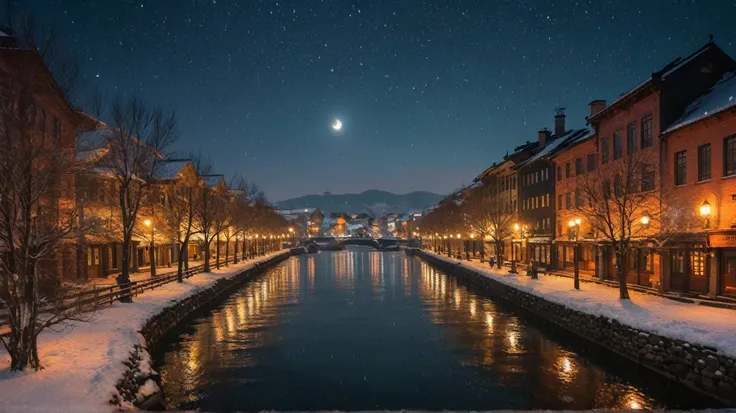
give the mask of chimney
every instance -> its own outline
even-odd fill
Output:
[[[606,101],[604,100],[595,100],[591,102],[590,101],[589,107],[590,105],[590,116],[594,115],[603,109],[606,105]]]
[[[545,128],[544,128],[538,131],[538,139],[540,148],[543,148],[546,144],[548,138],[550,134],[550,131]]]
[[[566,117],[565,112],[565,108],[560,107],[556,109],[555,122],[555,127],[554,132],[557,137],[563,136],[566,132],[565,125],[565,121]]]

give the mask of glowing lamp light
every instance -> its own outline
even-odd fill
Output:
[[[515,223],[513,227],[515,231],[519,231],[520,227],[518,223]]]
[[[458,240],[459,239],[461,238],[461,234],[458,233],[457,236]]]
[[[152,223],[150,219],[146,219],[144,222],[144,225],[148,227],[150,227]]]
[[[569,227],[573,227],[575,226],[575,222],[574,220],[570,220],[568,223]]]
[[[700,215],[704,217],[708,217],[711,213],[711,206],[706,199],[701,205],[699,209],[700,213]]]
[[[649,225],[650,221],[650,218],[646,215],[642,217],[641,220],[640,219],[642,225]]]
[[[578,225],[582,224],[581,223],[581,219],[580,218],[576,218],[575,220],[575,224]]]
[[[471,233],[470,236],[471,239],[474,239],[475,238],[475,234],[473,233]]]

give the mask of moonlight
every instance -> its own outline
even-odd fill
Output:
[[[341,130],[343,125],[341,120],[337,119],[335,119],[331,126],[332,126],[332,129],[336,131],[340,131]]]

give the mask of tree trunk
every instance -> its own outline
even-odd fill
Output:
[[[623,255],[620,251],[616,251],[616,266],[617,278],[619,285],[620,299],[630,299],[627,286],[626,281],[625,275],[623,269]]]
[[[119,301],[123,303],[132,303],[132,296],[130,293],[130,264],[131,242],[131,235],[125,236],[123,238],[122,250],[121,273],[116,280],[121,290]]]
[[[204,257],[203,272],[208,273],[211,271],[210,264],[210,257],[209,242],[205,241],[204,246]]]
[[[226,240],[225,251],[225,265],[226,267],[230,265],[228,263],[229,257],[229,249],[230,243],[229,239]]]
[[[180,242],[178,254],[177,273],[177,282],[182,283],[183,281],[183,268],[185,259],[184,254],[187,248],[187,241],[185,241],[181,243]]]
[[[234,256],[233,263],[236,264],[238,263],[238,248],[239,244],[237,238],[236,239],[234,243]]]
[[[216,238],[216,264],[215,262],[216,269],[220,269],[220,242],[219,233]]]
[[[500,269],[502,268],[502,264],[501,255],[500,251],[501,251],[500,243],[498,242],[496,242],[496,260],[497,268]]]
[[[156,272],[155,251],[155,247],[153,243],[152,242],[149,246],[149,256],[150,274],[151,278],[155,278],[156,276]]]
[[[9,354],[11,357],[11,370],[16,371],[21,371],[29,366],[37,370],[40,368],[35,331],[35,327],[37,319],[37,281],[35,271],[35,263],[28,263],[21,266],[21,270],[27,274],[19,276],[18,295],[18,306],[16,309],[16,319],[11,321],[11,334],[9,342]]]

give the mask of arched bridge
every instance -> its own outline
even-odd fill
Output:
[[[397,248],[402,242],[402,240],[392,239],[387,239],[379,238],[381,239],[365,238],[345,238],[339,240],[338,244],[343,246],[352,245],[367,246],[375,248],[380,250]]]

